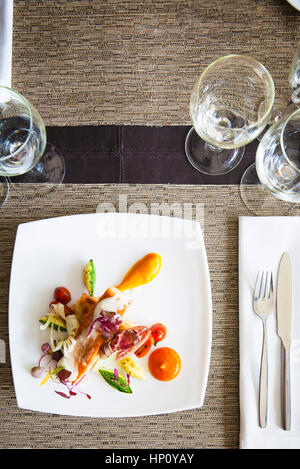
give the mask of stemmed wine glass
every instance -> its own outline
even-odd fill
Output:
[[[7,193],[3,196],[2,203],[7,199],[8,191],[7,181],[11,182],[10,186],[19,190],[22,185],[15,186],[14,182],[38,183],[42,182],[47,184],[39,186],[38,194],[47,192],[57,187],[63,180],[65,173],[65,165],[63,157],[56,148],[47,143],[45,126],[43,120],[38,112],[32,104],[24,97],[20,93],[5,86],[0,85],[0,176],[6,178],[6,183],[1,184],[2,188]]]
[[[194,126],[188,133],[185,144],[186,155],[191,164],[200,172],[210,175],[219,175],[224,174],[234,169],[241,160],[244,152],[244,146],[254,140],[262,131],[268,123],[274,100],[275,93],[273,80],[266,68],[260,63],[248,56],[233,54],[218,59],[206,68],[197,81],[192,92],[190,103],[190,115]]]
[[[275,201],[274,194],[277,198],[276,205],[276,211],[283,210],[283,213],[293,208],[293,204],[300,202],[300,109],[293,110],[285,114],[271,126],[263,136],[258,146],[256,157],[256,163],[248,168],[243,176],[241,186],[241,195],[247,207],[254,213],[258,215],[265,214],[266,211],[274,206]],[[260,182],[256,185],[256,178]]]
[[[300,187],[298,187],[298,145],[299,133],[296,126],[300,124],[299,114],[296,109],[300,102],[300,43],[298,43],[289,72],[288,81],[290,86],[291,96],[291,100],[287,105],[286,109],[281,113],[278,112],[270,126],[265,133],[261,136],[256,155],[256,162],[248,167],[244,173],[241,180],[240,187],[241,196],[248,209],[257,215],[264,215],[275,210],[274,204],[276,204],[276,214],[286,214],[295,208],[295,204],[300,202],[298,191],[300,191]],[[274,199],[274,194],[278,199]]]

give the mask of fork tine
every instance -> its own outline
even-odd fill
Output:
[[[266,271],[264,277],[264,294],[262,297],[262,298],[267,299],[269,299],[273,297],[273,276],[272,272],[268,271]]]
[[[261,279],[260,281],[261,276],[261,272],[259,270],[256,278],[256,279],[254,291],[254,299],[258,298],[260,296],[261,284]]]
[[[263,298],[267,298],[268,282],[269,272],[267,271],[265,272],[264,273],[264,289]]]
[[[273,295],[273,276],[272,272],[268,271],[259,271],[256,279],[254,291],[254,298],[266,298],[264,299],[271,298]]]
[[[261,280],[260,291],[259,298],[264,298],[266,293],[266,272],[264,271],[262,271]]]
[[[269,298],[272,298],[273,296],[273,275],[271,271],[270,285],[269,296]]]

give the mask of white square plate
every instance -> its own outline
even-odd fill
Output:
[[[209,368],[211,343],[212,315],[210,282],[205,248],[199,223],[190,220],[152,215],[106,213],[102,214],[79,215],[42,220],[19,225],[16,239],[11,273],[9,309],[9,326],[10,348],[13,376],[18,406],[30,410],[59,414],[96,417],[120,417],[150,415],[189,409],[202,406],[204,400]],[[41,344],[49,341],[49,330],[40,331],[38,319],[48,312],[49,303],[52,299],[55,286],[66,286],[71,292],[74,303],[85,290],[82,278],[82,270],[87,261],[92,258],[96,267],[97,279],[95,295],[99,296],[110,286],[120,283],[124,275],[135,262],[149,252],[158,252],[162,258],[161,271],[152,282],[133,291],[133,304],[127,316],[140,325],[150,326],[159,321],[167,326],[167,336],[161,344],[175,349],[181,357],[182,367],[178,376],[170,382],[161,382],[153,378],[148,371],[146,357],[140,362],[146,371],[147,378],[144,382],[131,378],[132,395],[121,393],[110,387],[101,376],[93,373],[79,385],[80,389],[92,396],[91,400],[80,394],[66,400],[53,391],[65,391],[50,380],[40,387],[40,381],[31,377],[30,370],[39,361]]]
[[[287,0],[290,5],[291,5],[296,9],[299,11],[300,11],[300,0]]]

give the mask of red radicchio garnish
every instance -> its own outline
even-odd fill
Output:
[[[111,339],[116,332],[117,332],[122,320],[121,316],[118,313],[101,310],[99,316],[95,319],[93,321],[88,332],[88,337],[94,329],[98,330],[102,332],[106,339]]]
[[[62,350],[58,350],[54,352],[53,353],[51,357],[52,359],[53,360],[57,362],[58,361],[63,357],[63,353],[60,351]]]
[[[65,384],[65,381],[71,376],[71,372],[70,371],[66,369],[64,369],[60,370],[57,374],[57,376],[62,383]]]
[[[63,355],[61,351],[59,350],[52,353],[51,352],[51,348],[49,344],[47,343],[46,343],[41,346],[42,354],[42,355],[40,358],[38,363],[38,367],[41,367],[41,363],[44,357],[48,355],[51,355],[51,359],[50,364],[52,360],[57,362],[58,361],[62,358]]]
[[[91,395],[88,394],[81,391],[79,391],[80,393],[85,395],[89,400],[92,398]]]
[[[66,395],[65,393],[58,391],[55,390],[56,393],[62,397],[69,399],[71,396],[72,395]]]
[[[106,357],[108,357],[115,352],[118,352],[115,359],[119,360],[125,357],[129,354],[135,351],[150,337],[151,331],[148,327],[138,326],[137,327],[129,328],[119,332],[117,332],[113,338],[102,346],[101,351]]]
[[[50,353],[51,349],[50,345],[47,343],[46,343],[41,346],[42,354],[42,356],[40,358],[38,363],[38,367],[42,366],[41,365],[41,362],[44,357]]]
[[[46,343],[42,345],[41,348],[41,349],[44,354],[48,354],[50,352],[50,348],[51,349],[49,344],[47,343]]]
[[[78,394],[72,390],[74,389],[74,388],[78,386],[78,385],[86,375],[82,376],[80,380],[72,386],[71,387],[67,380],[70,377],[71,373],[69,370],[63,369],[57,373],[57,377],[59,378],[60,382],[66,386],[68,390],[68,395],[64,393],[59,391],[54,391],[62,397],[69,399],[70,397],[75,396]],[[77,390],[80,394],[84,394],[88,399],[92,399],[90,395],[81,391],[77,389]]]

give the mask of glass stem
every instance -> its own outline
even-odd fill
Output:
[[[206,145],[205,143],[206,148],[207,148],[212,151],[218,152],[222,152],[223,150],[223,149],[219,147],[215,147],[215,146],[211,144],[206,142]]]

